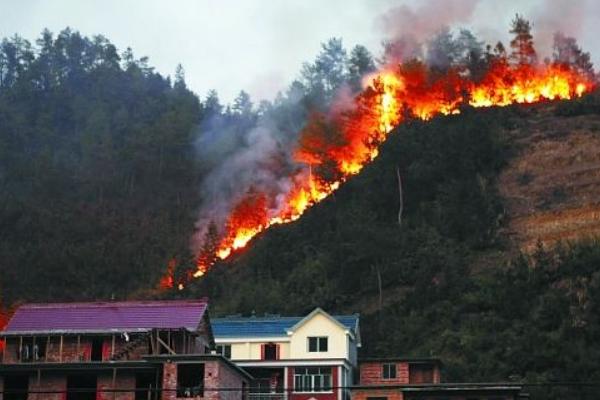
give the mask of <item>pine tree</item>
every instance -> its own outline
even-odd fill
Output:
[[[513,40],[510,43],[512,50],[510,58],[520,65],[529,64],[535,64],[537,60],[537,55],[534,46],[531,31],[532,26],[530,22],[525,19],[517,13],[511,24],[511,28],[510,33],[515,36]]]

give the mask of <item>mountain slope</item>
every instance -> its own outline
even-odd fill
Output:
[[[600,351],[596,337],[600,330],[600,274],[596,267],[600,261],[600,245],[589,241],[571,248],[532,249],[531,257],[521,256],[518,250],[537,240],[532,219],[529,228],[519,231],[519,223],[525,215],[516,199],[525,196],[547,201],[544,206],[534,202],[534,215],[544,207],[559,213],[566,205],[583,213],[590,204],[596,186],[569,192],[559,200],[543,197],[543,187],[559,172],[570,179],[594,158],[596,111],[582,116],[561,115],[562,103],[512,107],[486,110],[463,109],[461,115],[438,118],[428,122],[415,121],[399,127],[381,149],[381,155],[361,173],[295,223],[269,230],[230,262],[222,263],[180,296],[211,295],[216,314],[262,312],[290,314],[303,313],[318,305],[332,312],[361,312],[366,355],[388,355],[439,356],[445,360],[449,380],[498,380],[523,379],[529,382],[598,379],[600,370],[590,362]],[[403,225],[398,225],[398,200],[397,166],[402,174],[404,197]],[[587,237],[589,218],[583,217],[575,237]],[[533,186],[524,185],[521,169],[534,172]],[[583,153],[578,159],[562,148],[567,147]],[[572,161],[551,168],[560,156]],[[553,148],[554,160],[538,149]],[[578,129],[580,125],[590,129],[585,137]]]

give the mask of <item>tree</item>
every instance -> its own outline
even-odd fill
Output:
[[[234,100],[232,108],[233,113],[243,116],[250,116],[252,112],[253,104],[248,93],[242,90]]]
[[[213,89],[208,92],[204,104],[204,110],[207,116],[213,116],[220,115],[223,110],[223,106],[220,102],[218,94],[216,90]]]
[[[357,45],[352,49],[348,62],[349,83],[354,91],[359,91],[361,88],[361,81],[364,76],[376,70],[376,67],[372,55],[365,46]]]
[[[427,42],[426,46],[427,50],[426,55],[426,61],[429,66],[443,70],[450,68],[453,64],[459,60],[460,50],[461,50],[459,44],[454,39],[448,27],[444,27],[439,31]]]
[[[321,51],[317,56],[313,64],[305,63],[303,66],[301,75],[304,82],[310,93],[309,94],[317,104],[324,106],[330,102],[338,88],[347,81],[348,75],[347,53],[343,46],[341,38],[331,38],[326,42],[321,44]]]
[[[513,39],[510,43],[512,50],[510,57],[516,63],[521,65],[528,64],[535,64],[537,61],[537,55],[534,47],[533,38],[531,31],[532,26],[529,21],[528,21],[518,14],[517,13],[511,24],[511,28],[510,33],[514,35]]]
[[[185,81],[185,71],[182,65],[178,63],[175,73],[174,88],[179,90],[183,90],[187,88]]]
[[[583,73],[588,75],[589,77],[593,77],[594,72],[589,51],[584,53],[577,43],[575,38],[566,36],[560,32],[555,32],[553,39],[553,53],[552,58],[554,63],[570,65],[574,67]]]
[[[465,29],[461,29],[458,38],[456,39],[458,58],[458,64],[465,67],[471,78],[477,80],[485,73],[485,62],[483,46],[483,42],[479,41],[470,30]]]

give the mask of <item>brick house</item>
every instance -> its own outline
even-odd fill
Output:
[[[318,308],[306,316],[286,317],[275,315],[244,317],[234,316],[212,320],[217,351],[250,373],[255,378],[248,396],[253,400],[344,400],[350,398],[349,386],[353,383],[355,370],[357,365],[357,350],[360,346],[359,317],[355,315],[332,316]]]
[[[352,387],[352,400],[484,400],[515,400],[527,397],[521,394],[521,386],[512,384],[489,384],[473,383],[463,384],[441,383],[441,360],[434,358],[368,358],[359,360],[359,383]]]
[[[27,304],[18,308],[0,335],[5,345],[0,365],[0,393],[0,400],[106,400],[171,399],[192,397],[214,400],[239,400],[252,379],[250,375],[220,355],[210,354],[210,349],[214,344],[206,299],[190,301],[159,301],[35,304]]]

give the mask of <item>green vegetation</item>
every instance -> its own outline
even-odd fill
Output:
[[[228,161],[238,148],[249,146],[247,135],[259,118],[268,118],[280,147],[290,148],[311,109],[323,110],[344,82],[357,88],[362,74],[374,68],[373,59],[364,47],[356,46],[348,56],[337,38],[326,43],[314,63],[305,65],[301,77],[285,94],[255,110],[248,95],[242,92],[231,108],[222,106],[214,90],[202,101],[186,88],[182,67],[177,69],[174,82],[154,72],[145,58],[135,59],[130,49],[121,55],[104,37],[87,38],[67,29],[55,37],[45,30],[35,47],[17,36],[1,41],[0,52],[0,301],[8,305],[24,301],[82,300],[137,297],[191,297],[210,295],[214,314],[264,312],[299,315],[319,306],[331,312],[361,312],[365,355],[439,356],[445,361],[448,380],[598,381],[600,373],[596,360],[600,358],[600,243],[593,242],[536,253],[533,257],[507,256],[500,230],[505,212],[497,187],[497,176],[514,150],[504,132],[527,123],[529,107],[477,110],[465,107],[459,115],[405,123],[393,133],[374,162],[295,223],[273,228],[256,238],[251,247],[211,270],[204,279],[191,283],[183,292],[155,290],[171,259],[176,259],[175,278],[185,276],[194,265],[190,244],[198,209],[204,204],[201,182],[214,171],[215,160],[197,156],[198,130],[211,133],[202,137],[223,150],[212,157]],[[450,33],[442,32],[433,58],[444,68],[461,54],[483,54],[482,46],[467,32],[461,32],[464,50],[451,58],[443,57]],[[557,103],[556,115],[600,114],[596,94],[574,102]],[[400,224],[398,170],[402,180],[403,210]],[[560,398],[559,390],[544,394],[545,398]],[[522,176],[524,186],[532,177]]]
[[[193,231],[193,220],[190,216],[198,203],[197,182],[200,171],[191,146],[193,132],[202,115],[199,100],[186,87],[181,75],[173,83],[153,71],[145,58],[135,59],[130,49],[119,56],[115,47],[102,37],[86,38],[68,28],[55,37],[47,30],[42,34],[36,49],[18,36],[2,41],[0,49],[0,219],[1,299],[8,304],[24,300],[64,300],[125,297],[139,289],[152,288],[165,269],[170,257],[189,255],[188,240]]]

